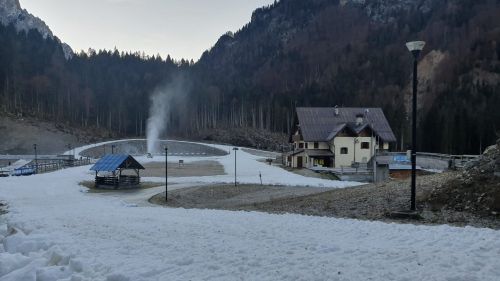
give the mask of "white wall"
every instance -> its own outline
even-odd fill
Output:
[[[367,137],[357,137],[357,142],[355,143],[356,138],[352,137],[336,137],[333,141],[334,150],[335,156],[335,167],[350,166],[354,162],[366,163],[370,160],[374,153],[374,146],[376,147],[375,138]],[[369,149],[361,149],[361,142],[369,142]],[[341,148],[345,146],[348,150],[348,154],[341,154]]]
[[[318,148],[316,149],[330,149],[329,143],[327,142],[318,142]],[[308,144],[308,148],[310,149],[314,149],[314,142],[309,142]]]
[[[305,149],[315,149],[314,146],[314,142],[307,142],[301,141],[297,141],[293,143],[296,145],[296,149],[299,149],[299,144],[303,144],[303,147],[301,148]],[[330,149],[329,143],[327,142],[318,142],[318,148],[316,149]],[[306,144],[307,144],[307,148],[306,148]]]
[[[376,149],[382,148],[388,150],[389,148],[389,143],[380,141],[380,145],[376,143],[376,138],[366,137],[357,137],[357,144],[354,143],[356,137],[336,137],[330,143],[326,142],[318,142],[318,149],[330,149],[335,155],[335,167],[347,166],[351,166],[353,162],[365,163],[369,161],[374,154]],[[292,167],[296,167],[297,163],[296,158],[298,156],[303,156],[303,167],[311,167],[313,164],[310,158],[302,153],[299,155],[294,155],[292,162]],[[299,143],[303,143],[303,149],[306,149],[305,143],[308,149],[314,149],[314,142],[296,141],[296,149],[299,149]],[[369,149],[361,149],[361,142],[369,142]],[[348,147],[348,154],[339,154],[342,147]]]

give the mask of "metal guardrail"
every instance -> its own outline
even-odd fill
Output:
[[[447,154],[437,153],[421,152],[417,152],[417,160],[419,157],[423,158],[428,158],[435,159],[448,162],[449,168],[463,168],[466,163],[479,157],[481,155],[459,155]],[[379,152],[378,156],[388,156],[407,155],[407,152]]]
[[[316,167],[310,167],[309,169],[316,172],[331,172],[337,174],[343,175],[344,174],[371,174],[372,172],[371,170],[367,169],[366,165],[358,167],[342,166],[338,168],[334,168]]]
[[[476,158],[480,156],[481,155],[461,155],[445,154],[437,153],[421,152],[417,152],[417,156],[424,156],[436,158],[447,159],[453,158],[456,159],[467,159],[471,160]],[[379,157],[380,156],[392,156],[403,155],[407,155],[407,153],[405,152],[378,152]]]
[[[39,160],[69,160],[74,159],[74,155],[36,155],[38,156],[32,155],[0,155],[0,160],[11,160],[24,159],[31,160],[36,158]]]

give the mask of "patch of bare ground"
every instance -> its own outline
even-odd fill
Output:
[[[224,167],[216,161],[194,161],[196,162],[191,162],[180,165],[177,163],[168,163],[168,177],[183,177],[202,176],[206,176],[225,175]],[[145,168],[145,170],[141,171],[141,176],[146,177],[165,177],[165,164],[161,162],[151,162],[143,165]]]
[[[376,184],[368,184],[363,186],[332,190],[324,193],[287,199],[279,199],[248,206],[247,210],[254,210],[275,213],[293,213],[309,215],[350,218],[369,220],[378,220],[390,222],[402,222],[401,220],[390,219],[389,213],[396,211],[408,210],[410,203],[410,180],[397,180]],[[404,220],[403,222],[421,224],[450,224],[459,226],[468,225],[480,227],[500,228],[500,219],[493,217],[486,217],[464,211],[456,211],[431,208],[427,201],[430,193],[437,187],[457,177],[457,172],[446,172],[448,173],[429,175],[417,177],[417,203],[421,218],[417,220]]]
[[[245,210],[249,209],[248,205],[251,205],[281,199],[307,195],[323,192],[328,189],[324,188],[301,187],[279,186],[257,185],[250,184],[240,185],[237,186],[225,184],[226,185],[216,185],[192,187],[170,191],[168,193],[169,199],[167,205],[165,202],[165,192],[152,197],[149,202],[172,207],[210,209],[241,210]]]
[[[417,177],[417,203],[421,218],[417,220],[408,219],[402,220],[390,218],[389,213],[396,211],[408,210],[410,203],[410,180],[395,180],[377,184],[371,184],[355,187],[336,189],[320,189],[316,188],[245,185],[237,187],[227,185],[196,187],[169,192],[169,201],[167,205],[171,207],[258,211],[273,213],[291,213],[307,215],[373,220],[419,224],[449,224],[459,226],[469,225],[479,227],[500,228],[500,219],[496,217],[487,217],[464,211],[456,211],[444,209],[437,210],[430,207],[428,203],[429,194],[437,187],[457,177],[458,172],[449,172],[445,173]],[[163,192],[151,198],[149,202],[165,205]]]
[[[120,188],[100,188],[95,187],[95,185],[94,181],[83,181],[78,184],[89,189],[88,193],[99,193],[118,192],[135,191],[139,190],[152,188],[164,185],[163,183],[147,182],[141,182],[139,185]]]

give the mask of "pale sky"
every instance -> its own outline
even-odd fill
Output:
[[[185,58],[197,60],[203,52],[213,46],[220,36],[228,31],[236,31],[250,21],[251,14],[256,8],[271,4],[275,0],[20,0],[21,6],[34,15],[45,21],[55,35],[68,44],[76,51],[92,48],[97,50],[117,48],[122,51],[143,51],[150,56],[159,53],[164,59],[168,53],[175,59]]]

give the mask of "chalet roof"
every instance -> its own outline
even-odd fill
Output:
[[[389,142],[396,142],[395,136],[381,108],[338,108],[338,115],[335,114],[335,108],[331,107],[298,107],[296,110],[301,133],[304,141],[329,141],[345,128],[347,128],[357,134],[363,130],[369,128],[384,141]],[[356,120],[357,116],[363,116],[363,121],[360,125],[356,124]]]
[[[115,171],[120,168],[125,169],[145,169],[140,163],[135,160],[132,156],[123,154],[108,154],[98,160],[96,164],[89,169],[97,172],[102,171],[111,172]]]

